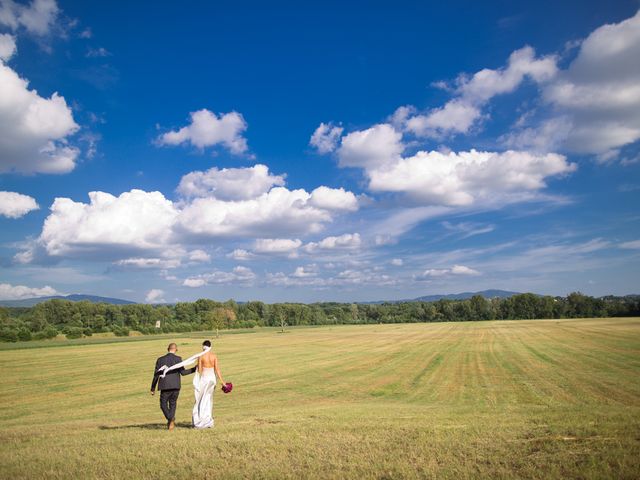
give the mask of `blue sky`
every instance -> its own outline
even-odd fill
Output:
[[[0,1],[0,299],[15,299],[59,293],[89,293],[154,303],[203,298],[276,301],[365,301],[494,288],[562,295],[578,290],[593,295],[638,293],[640,262],[640,6],[637,1],[596,2],[390,2],[325,2],[317,7],[288,3],[155,2]]]

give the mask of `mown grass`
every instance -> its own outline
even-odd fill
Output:
[[[215,344],[225,377],[235,384],[231,395],[215,394],[216,428],[202,432],[189,429],[192,389],[187,376],[179,402],[177,431],[167,433],[157,402],[148,392],[155,358],[164,353],[168,337],[112,343],[84,342],[71,348],[37,348],[0,351],[5,379],[0,394],[0,478],[13,478],[267,478],[638,478],[640,474],[640,319],[586,319],[324,327],[293,330],[284,335],[270,329],[249,335],[224,335]],[[186,334],[176,337],[183,357],[198,351],[203,334]]]

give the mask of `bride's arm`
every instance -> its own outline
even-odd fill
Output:
[[[216,355],[214,358],[214,366],[215,372],[218,378],[223,385],[225,384],[225,383],[220,372],[218,359]]]

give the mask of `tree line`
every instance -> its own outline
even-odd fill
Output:
[[[0,307],[0,341],[11,342],[53,338],[61,334],[69,338],[77,338],[110,331],[117,336],[128,336],[131,331],[150,334],[272,326],[397,323],[518,319],[640,316],[640,296],[615,297],[611,296],[596,298],[575,292],[565,297],[541,296],[529,293],[515,295],[508,298],[486,298],[478,295],[466,300],[440,300],[433,302],[418,301],[374,304],[325,302],[312,304],[286,303],[267,304],[259,301],[239,303],[232,300],[221,302],[205,299],[168,305],[129,304],[117,305],[84,301],[77,302],[55,299],[40,303],[32,307]]]

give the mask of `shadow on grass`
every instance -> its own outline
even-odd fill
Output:
[[[148,424],[141,424],[125,425],[113,426],[103,425],[99,426],[99,430],[122,430],[131,429],[154,430],[167,430],[167,423],[150,423]],[[186,422],[180,422],[176,424],[176,428],[186,428],[191,429],[193,428],[191,424]]]

